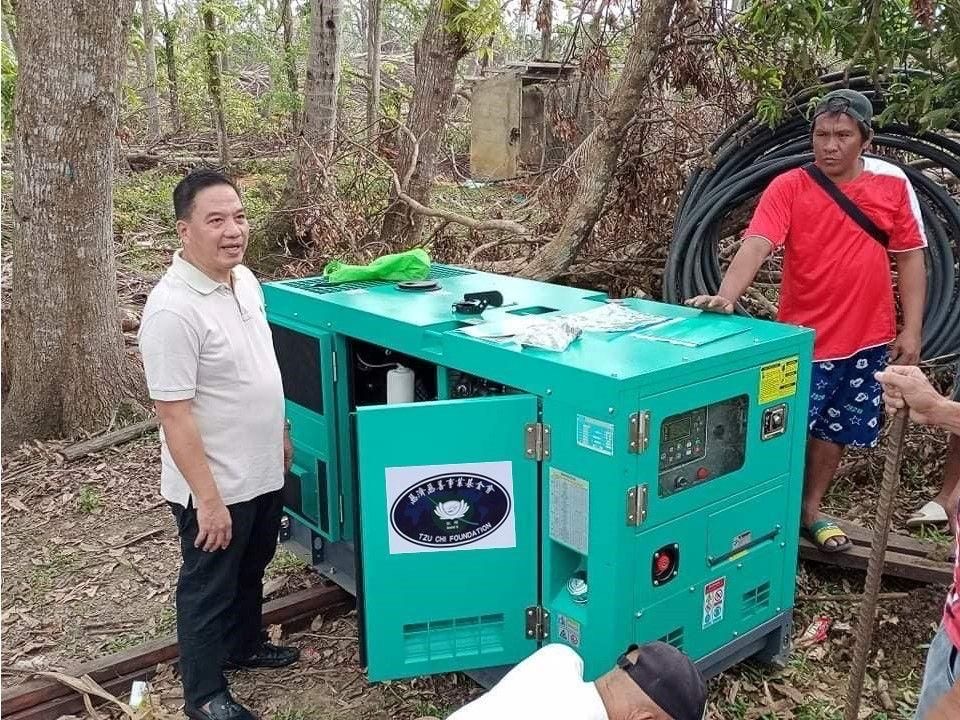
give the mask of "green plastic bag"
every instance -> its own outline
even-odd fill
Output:
[[[432,262],[426,250],[418,248],[400,253],[381,256],[367,265],[352,265],[333,260],[324,267],[323,275],[330,284],[370,280],[381,280],[400,281],[425,279],[429,274]]]

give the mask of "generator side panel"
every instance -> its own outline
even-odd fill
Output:
[[[809,347],[785,344],[778,355],[755,358],[756,365],[639,400],[641,412],[646,413],[647,448],[636,457],[636,487],[646,486],[646,518],[638,524],[629,545],[636,568],[634,594],[636,608],[634,636],[638,642],[660,639],[675,645],[697,660],[710,657],[716,670],[717,654],[784,614],[793,606],[802,494],[810,368]]]
[[[780,349],[744,357],[739,369],[727,370],[648,395],[636,391],[607,399],[598,388],[584,387],[585,402],[574,407],[547,395],[544,400],[544,420],[551,428],[552,448],[542,474],[543,529],[542,592],[544,605],[550,610],[551,640],[572,645],[584,658],[587,676],[595,677],[608,669],[628,643],[661,640],[677,646],[697,661],[709,659],[713,670],[741,659],[745,638],[763,648],[756,634],[789,616],[794,595],[809,386],[810,349],[802,343],[785,343]],[[782,635],[777,628],[762,633]]]
[[[294,450],[293,464],[286,474],[284,488],[284,503],[289,519],[303,524],[326,540],[334,542],[340,539],[340,480],[336,431],[337,406],[335,394],[335,377],[332,335],[309,325],[271,316],[269,321],[283,384],[287,419],[290,423],[290,435]]]

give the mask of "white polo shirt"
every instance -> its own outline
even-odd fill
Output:
[[[583,661],[573,649],[563,644],[555,643],[544,646],[515,666],[485,694],[450,715],[448,720],[532,720],[542,718],[546,720],[608,720],[608,715],[594,683],[583,681]]]
[[[253,273],[242,265],[233,269],[233,288],[215,281],[185,260],[177,250],[170,268],[151,292],[146,303],[138,336],[150,398],[161,401],[193,400],[191,406],[209,465],[224,504],[243,502],[283,487],[283,442],[284,400],[281,377],[266,316],[262,290]],[[165,499],[186,507],[191,491],[173,460],[161,431],[161,494]]]

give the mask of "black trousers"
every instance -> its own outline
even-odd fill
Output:
[[[180,669],[186,705],[200,707],[210,696],[227,688],[222,666],[228,657],[245,657],[255,651],[263,640],[261,625],[263,596],[262,585],[264,570],[275,554],[282,510],[282,491],[277,490],[227,507],[232,519],[232,539],[227,548],[210,552],[194,547],[198,529],[196,510],[191,501],[186,508],[170,502],[177,524],[181,545],[182,561],[176,593],[177,625],[180,659]]]

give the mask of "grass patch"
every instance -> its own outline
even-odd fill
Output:
[[[93,514],[99,511],[102,507],[101,495],[99,489],[93,486],[85,485],[81,489],[77,501],[77,508],[80,513],[85,514]]]
[[[58,546],[50,545],[45,552],[49,554],[32,562],[32,567],[28,576],[29,591],[35,598],[40,599],[56,585],[56,579],[70,571],[71,565],[77,558],[66,556]]]
[[[912,534],[920,540],[933,542],[940,545],[952,546],[954,540],[953,536],[948,527],[942,529],[929,525],[922,525],[915,529]]]
[[[842,720],[843,714],[841,709],[825,701],[813,701],[813,702],[805,704],[793,710],[794,717],[798,720]],[[768,716],[773,719],[773,715]],[[878,720],[877,716],[873,717]]]
[[[171,606],[167,606],[162,609],[154,621],[154,628],[150,635],[156,637],[172,633],[176,627],[176,612],[175,608]]]
[[[101,647],[102,652],[109,654],[119,652],[137,646],[142,643],[144,636],[142,633],[132,632],[128,632],[114,638]]]
[[[288,574],[308,568],[308,563],[292,552],[282,547],[278,547],[275,555],[273,559],[266,569],[266,573],[267,577],[274,577],[279,575]]]
[[[413,706],[415,715],[441,718],[446,716],[448,713],[431,702],[425,701],[417,701]]]
[[[159,614],[150,619],[145,618],[140,627],[123,633],[111,639],[99,649],[104,653],[113,653],[141,645],[145,642],[175,632],[176,626],[176,609],[170,605],[161,609]]]

